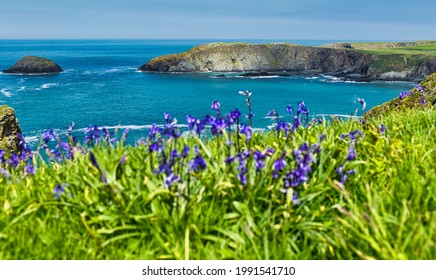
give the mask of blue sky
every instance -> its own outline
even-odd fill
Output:
[[[174,38],[191,39],[294,39],[351,40],[403,40],[436,39],[436,0],[368,0],[364,1],[344,0],[223,0],[49,0],[0,0],[0,38],[66,38],[143,38],[170,39]]]

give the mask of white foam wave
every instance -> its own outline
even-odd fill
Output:
[[[2,88],[0,92],[6,97],[11,97],[11,93],[8,88]]]
[[[42,85],[38,88],[35,89],[38,91],[42,91],[40,90],[46,89],[60,85],[57,83],[46,83]]]
[[[24,91],[26,88],[25,86],[21,86],[18,90],[18,92]]]
[[[32,145],[38,143],[40,139],[40,136],[25,136],[24,138],[26,143]]]
[[[112,73],[127,72],[131,72],[131,70],[135,70],[136,72],[137,68],[135,67],[127,66],[124,66],[120,67],[114,67],[110,69],[103,71],[103,73]]]

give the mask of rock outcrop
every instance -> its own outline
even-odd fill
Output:
[[[173,72],[205,72],[209,71],[220,72],[239,72],[252,71],[256,72],[301,71],[312,71],[322,73],[358,73],[365,74],[374,59],[371,55],[342,50],[299,46],[285,43],[277,44],[256,44],[234,43],[213,43],[196,47],[184,53],[179,54],[167,55],[153,59],[139,68],[140,71]]]
[[[417,87],[407,92],[402,92],[398,97],[391,100],[383,104],[374,107],[365,114],[365,118],[378,117],[388,113],[393,112],[408,110],[419,110],[427,108],[436,108],[436,73],[434,73],[421,82]]]
[[[8,69],[3,71],[3,73],[18,74],[54,74],[58,73],[63,72],[62,68],[54,62],[48,59],[34,56],[26,56],[21,59],[14,65]]]
[[[21,129],[18,121],[16,117],[13,109],[5,105],[1,105],[0,108],[0,149],[5,151],[8,155],[16,152],[20,150],[19,145],[21,138]]]
[[[401,80],[410,81],[421,80],[426,76],[436,71],[436,58],[419,56],[413,57],[406,57],[399,55],[381,55],[354,50],[352,44],[341,44],[339,48],[313,47],[299,46],[285,43],[275,44],[220,43],[213,43],[195,47],[183,53],[166,55],[152,59],[137,69],[141,71],[164,72],[252,72],[254,76],[258,73],[273,72],[305,72],[335,75],[355,80]]]

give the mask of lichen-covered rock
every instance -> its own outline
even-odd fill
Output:
[[[19,151],[19,143],[21,139],[21,129],[18,121],[16,117],[13,109],[5,105],[1,105],[0,108],[0,149],[5,151],[8,155]]]
[[[33,56],[26,56],[21,59],[14,65],[10,68],[3,71],[3,73],[16,74],[54,74],[58,73],[63,72],[62,68],[53,61],[46,58],[39,57]]]

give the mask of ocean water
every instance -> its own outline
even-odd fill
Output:
[[[362,83],[345,82],[333,77],[323,76],[265,77],[243,78],[231,75],[225,78],[217,78],[217,73],[185,74],[172,74],[144,73],[138,72],[137,68],[152,58],[161,55],[185,51],[196,45],[212,41],[186,40],[0,40],[0,70],[7,69],[23,56],[32,55],[47,57],[58,63],[66,72],[57,75],[41,76],[8,75],[0,73],[0,105],[5,104],[14,108],[27,141],[34,146],[38,137],[48,128],[56,129],[61,135],[74,120],[78,133],[90,124],[108,127],[132,128],[129,138],[132,143],[141,137],[146,135],[147,129],[153,123],[160,124],[164,123],[163,112],[168,112],[182,124],[186,124],[186,115],[190,114],[198,117],[214,113],[210,107],[212,100],[220,101],[222,113],[226,113],[235,108],[246,114],[245,98],[237,92],[247,90],[252,92],[253,126],[257,128],[266,128],[272,121],[263,117],[272,109],[276,110],[285,116],[288,103],[296,108],[297,102],[304,101],[313,116],[323,114],[352,114],[360,106],[354,98],[359,97],[366,99],[368,109],[398,96],[399,92],[411,89],[414,85],[410,83],[380,82]],[[305,41],[285,40],[293,43],[316,46],[334,41]]]

